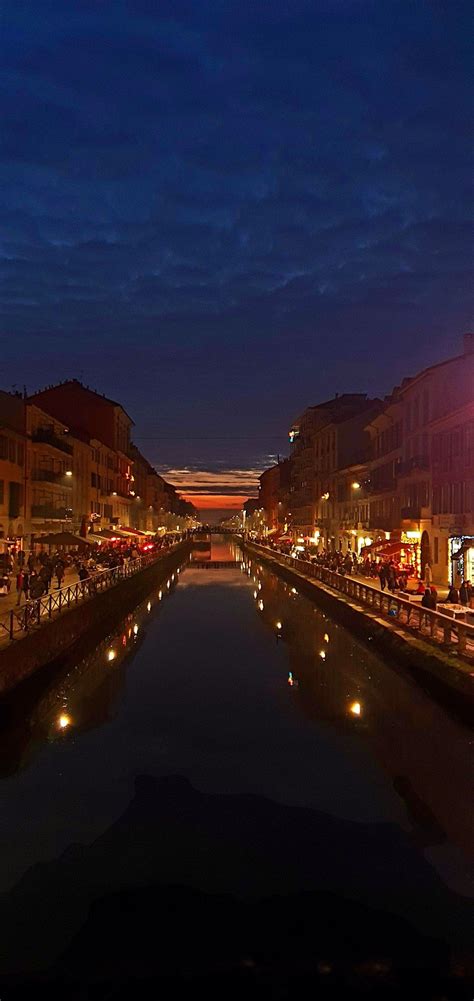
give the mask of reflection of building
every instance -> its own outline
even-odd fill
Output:
[[[26,437],[24,406],[21,396],[0,391],[0,554],[11,544],[21,544],[28,529],[25,487]]]

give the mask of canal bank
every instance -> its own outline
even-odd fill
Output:
[[[55,618],[40,623],[37,628],[33,629],[0,650],[0,697],[4,694],[62,656],[89,633],[98,627],[109,629],[128,610],[141,601],[155,584],[166,578],[168,574],[178,566],[189,553],[189,543],[183,542],[174,547],[172,551],[150,563],[136,573],[116,582],[113,586],[72,607],[61,610]]]
[[[396,622],[384,617],[376,611],[358,604],[354,598],[336,591],[321,580],[316,580],[306,573],[302,561],[292,561],[296,564],[291,566],[265,548],[251,543],[245,543],[244,550],[251,556],[263,562],[285,580],[297,585],[300,590],[352,632],[378,650],[396,667],[402,667],[407,670],[435,697],[472,726],[474,719],[474,685],[470,667],[444,650],[428,643],[421,636],[404,629]]]

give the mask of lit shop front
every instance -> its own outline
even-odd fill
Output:
[[[377,562],[393,562],[398,571],[404,571],[410,576],[420,577],[421,571],[421,531],[401,531],[389,533],[390,537],[361,548],[361,557],[370,559]]]
[[[472,581],[474,577],[474,536],[465,536],[459,535],[449,537],[449,552],[451,572],[450,579],[451,583],[455,584],[459,579]]]

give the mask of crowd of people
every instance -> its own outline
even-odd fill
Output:
[[[439,603],[459,604],[469,608],[474,606],[474,588],[471,582],[466,579],[450,586],[446,597],[439,600],[438,591],[433,582],[431,567],[428,563],[424,566],[422,578],[417,577],[414,567],[401,567],[392,559],[378,560],[349,551],[345,553],[322,551],[301,546],[293,547],[263,538],[261,543],[285,554],[328,569],[343,575],[351,575],[355,574],[379,581],[381,590],[421,595],[421,605],[435,611]]]
[[[74,548],[67,551],[59,550],[53,552],[42,549],[27,553],[21,549],[14,554],[8,553],[3,555],[0,577],[0,596],[9,594],[15,583],[17,596],[17,604],[46,595],[53,589],[59,589],[66,585],[66,572],[75,572],[82,586],[94,587],[94,575],[102,570],[123,567],[140,556],[161,552],[180,539],[174,535],[122,543],[100,543]]]

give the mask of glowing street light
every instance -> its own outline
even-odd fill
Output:
[[[65,729],[72,723],[71,718],[67,713],[62,713],[58,719],[58,725],[60,729]]]
[[[349,710],[352,714],[356,716],[360,716],[362,711],[362,708],[360,702],[356,701],[355,701],[350,705]]]

